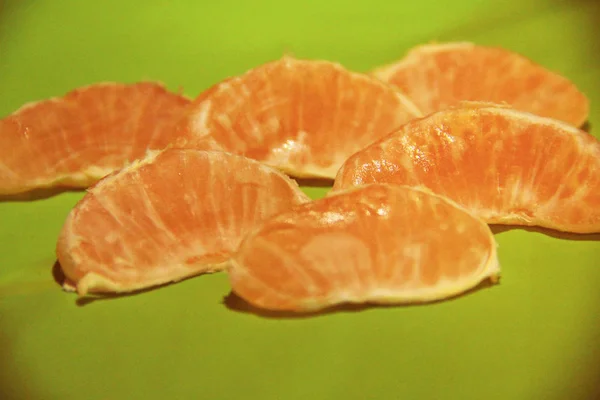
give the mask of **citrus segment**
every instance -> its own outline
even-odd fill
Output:
[[[199,96],[194,102],[190,112],[180,125],[180,137],[177,142],[177,146],[207,149],[220,149],[259,160],[297,177],[329,178],[333,179],[338,168],[348,156],[411,119],[421,115],[419,110],[404,96],[389,86],[367,75],[348,71],[338,64],[326,61],[300,60],[287,56],[280,59],[257,67],[242,75],[230,78],[213,86]]]
[[[488,222],[499,224],[534,225],[564,231],[587,233],[600,231],[600,143],[596,138],[565,123],[512,109],[490,107],[440,111],[422,119],[413,121],[350,157],[340,169],[332,191],[378,182],[423,186],[452,199]]]
[[[569,80],[521,55],[501,48],[482,46],[466,42],[431,44],[418,46],[410,50],[404,58],[394,63],[377,68],[371,74],[396,87],[412,99],[422,112],[426,114],[444,109],[461,100],[486,101],[497,103],[507,102],[517,109],[560,120],[580,127],[586,120],[589,112],[589,103],[587,97]]]
[[[177,149],[151,153],[145,158],[109,175],[94,185],[70,213],[61,231],[57,246],[58,259],[66,276],[74,285],[81,296],[89,292],[127,292],[182,279],[193,275],[220,270],[243,236],[267,217],[310,199],[299,189],[295,182],[278,171],[253,160],[225,153]]]
[[[161,84],[150,82],[133,84],[101,83],[76,89],[61,97],[27,104],[0,121],[0,194],[14,194],[40,188],[57,186],[74,187],[86,187],[129,162],[144,156],[148,149],[162,149],[171,142],[174,125],[190,101],[181,95],[169,92]]]
[[[467,291],[490,277],[493,281],[500,274],[494,238],[488,226],[449,200],[425,190],[386,184],[375,184],[338,193],[328,197],[294,207],[269,219],[255,231],[246,237],[233,257],[228,272],[233,291],[254,306],[272,310],[313,311],[344,303],[373,303],[382,304],[415,303],[439,300]]]

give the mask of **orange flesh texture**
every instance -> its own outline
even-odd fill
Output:
[[[37,188],[55,186],[87,187],[105,175],[136,159],[143,157],[148,149],[162,149],[170,143],[175,124],[191,101],[180,95],[169,92],[158,83],[144,82],[132,85],[111,83],[96,84],[71,91],[63,97],[28,104],[0,121],[0,194],[18,193]]]
[[[517,109],[560,120],[580,127],[586,121],[589,111],[589,100],[572,82],[520,55],[501,48],[479,46],[469,43],[447,43],[449,44],[419,46],[409,52],[405,58],[394,64],[382,67],[373,71],[373,75],[395,86],[412,99],[425,115],[449,107],[462,100],[500,103],[507,102]]]
[[[302,311],[315,310],[341,303],[378,303],[415,302],[441,299],[469,289],[486,278],[497,275],[499,269],[496,257],[496,245],[487,225],[442,197],[412,188],[390,185],[370,185],[304,204],[272,218],[245,239],[232,259],[232,267],[228,270],[232,288],[238,295],[253,305],[267,309]]]
[[[221,149],[262,161],[295,176],[334,178],[338,168],[348,156],[411,119],[421,115],[410,101],[391,87],[364,74],[350,72],[337,64],[325,61],[308,61],[285,58],[262,65],[240,76],[228,79],[210,88],[195,100],[188,118],[181,126],[182,136],[177,143],[182,146],[206,149]]]
[[[516,110],[496,108],[446,110],[410,123],[351,157],[340,169],[334,184],[333,191],[376,182],[385,182],[426,187],[457,202],[478,215],[489,223],[535,225],[558,230],[585,233],[600,231],[600,142],[592,136],[569,125]]]
[[[58,258],[67,277],[77,283],[89,273],[96,273],[107,278],[125,291],[167,282],[180,277],[215,271],[237,247],[242,237],[266,217],[309,199],[298,187],[296,183],[279,172],[252,160],[219,152],[206,152],[191,150],[170,149],[158,154],[155,159],[134,164],[99,181],[72,211],[63,227],[57,248]]]

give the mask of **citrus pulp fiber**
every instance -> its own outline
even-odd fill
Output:
[[[591,135],[563,122],[504,107],[482,107],[448,109],[408,123],[399,129],[350,157],[340,169],[332,191],[378,182],[384,182],[424,187],[454,200],[489,223],[500,224],[533,225],[564,231],[587,233],[600,231],[600,142]]]
[[[205,91],[194,101],[189,114],[180,124],[180,137],[176,142],[177,146],[207,149],[220,149],[262,161],[296,177],[328,178],[333,179],[338,168],[348,156],[421,113],[410,100],[386,84],[365,74],[350,72],[337,63],[325,61],[301,60],[286,56],[281,59],[261,65],[241,75],[224,80]]]
[[[464,292],[489,279],[493,281],[500,276],[494,237],[486,224],[449,200],[426,190],[387,184],[374,184],[337,193],[330,196],[294,207],[271,218],[245,238],[232,259],[228,272],[233,291],[252,305],[270,310],[313,311],[344,303],[377,303],[382,304],[417,303],[444,299]]]
[[[404,58],[394,63],[376,68],[371,74],[396,87],[408,96],[421,110],[425,115],[447,108],[462,100],[507,103],[520,110],[543,116],[561,120],[579,127],[586,121],[589,111],[589,100],[574,84],[564,77],[547,69],[527,58],[514,52],[501,48],[477,45],[467,42],[420,45],[411,49]]]
[[[99,83],[74,90],[64,96],[27,104],[0,121],[0,194],[15,194],[35,189],[62,186],[80,188],[89,186],[105,175],[146,154],[147,149],[162,149],[170,143],[174,124],[191,101],[181,95],[167,91],[160,83],[142,82],[133,84],[109,83]]]
[[[168,149],[161,152],[155,152],[104,178],[94,185],[69,214],[63,227],[57,245],[58,260],[69,282],[66,286],[74,286],[81,296],[89,292],[128,292],[182,279],[194,275],[221,270],[223,264],[237,247],[242,237],[269,216],[310,199],[299,189],[296,183],[278,171],[253,160],[221,152],[211,152],[188,149]]]

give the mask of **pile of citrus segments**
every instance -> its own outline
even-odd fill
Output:
[[[500,267],[490,224],[535,226],[572,233],[600,232],[600,141],[582,129],[590,111],[587,98],[569,80],[512,51],[462,42],[416,46],[401,60],[365,73],[353,72],[334,62],[283,57],[213,85],[191,100],[156,83],[99,83],[73,90],[62,97],[27,104],[0,121],[0,194],[9,195],[51,188],[87,188],[87,192],[68,215],[58,239],[57,256],[66,278],[64,288],[83,295],[133,292],[207,273],[226,271],[233,292],[253,306],[268,310],[315,311],[346,303],[401,304],[442,300],[499,279]],[[324,198],[311,200],[293,178],[308,178],[332,185]]]

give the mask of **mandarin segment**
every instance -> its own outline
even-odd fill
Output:
[[[466,42],[449,43],[420,45],[410,50],[404,58],[394,63],[379,67],[372,71],[372,75],[396,87],[409,96],[425,115],[450,107],[461,101],[482,101],[511,104],[516,109],[542,116],[561,120],[579,127],[587,120],[589,110],[589,100],[571,81],[519,54],[502,48],[477,45]]]
[[[326,61],[300,60],[287,56],[257,67],[239,76],[229,78],[211,87],[195,100],[188,115],[179,126],[179,136],[175,143],[181,147],[220,149],[259,160],[297,177],[312,177],[333,179],[338,168],[348,156],[421,113],[408,98],[382,82],[367,75],[348,71],[339,64]]]
[[[422,119],[413,121],[349,158],[340,169],[332,191],[378,182],[423,186],[454,200],[488,222],[500,224],[533,225],[564,231],[587,233],[600,231],[600,142],[590,135],[562,122],[507,108],[483,107],[464,109],[457,108],[438,112]]]
[[[179,280],[193,275],[220,270],[246,234],[268,217],[309,199],[299,188],[296,183],[276,170],[250,159],[221,152],[211,152],[188,149],[170,149],[155,153],[108,176],[94,185],[70,213],[62,229],[57,246],[58,259],[67,278],[74,283],[80,296],[90,292],[127,292]]]
[[[25,105],[0,121],[0,194],[16,194],[34,189],[61,186],[81,188],[91,185],[104,176],[132,161],[144,157],[149,149],[164,149],[171,141],[175,124],[191,101],[178,94],[167,91],[160,83],[143,82],[134,84],[100,83],[76,89],[63,96]]]
[[[344,303],[367,303],[390,304],[425,302],[444,299],[467,291],[488,278],[495,279],[500,274],[494,238],[487,225],[451,201],[423,189],[383,184],[374,184],[339,193],[294,207],[269,219],[246,237],[233,257],[228,272],[233,292],[255,306],[270,310],[313,311]]]

